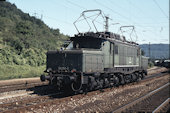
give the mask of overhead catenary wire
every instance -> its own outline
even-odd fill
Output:
[[[143,12],[143,10],[140,7],[138,7],[129,0],[127,0],[127,1],[131,6],[135,7],[137,10],[140,10],[140,12],[142,12],[145,15],[147,14],[145,12]],[[148,25],[147,26],[139,25],[139,24],[135,23],[135,26],[137,26],[143,28],[143,29],[146,29],[146,27],[155,27],[159,25],[156,25],[156,26],[148,26]],[[155,20],[155,22],[153,23],[155,25],[155,24],[159,24],[158,22],[156,22],[155,18],[150,17],[149,19],[151,19],[151,20]],[[155,33],[150,30],[146,30],[150,32],[155,35]],[[156,35],[156,38],[158,35]],[[161,25],[160,27],[162,27]],[[156,23],[155,22],[156,22]],[[147,23],[148,24],[148,23]]]
[[[71,1],[67,0],[66,0],[67,2],[73,5],[83,9],[88,10],[86,8],[75,3]]]
[[[142,14],[147,15],[146,12],[142,11],[144,10],[142,9],[139,7],[138,7],[133,3],[129,0],[126,0],[131,6],[135,8],[135,9],[140,11],[140,13],[144,13]],[[156,18],[150,17],[148,16],[149,19],[153,21],[154,20],[155,21],[154,24],[157,23],[159,23],[154,19]],[[140,18],[141,18],[141,17],[140,16]]]
[[[120,16],[127,21],[126,24],[130,18],[129,18],[124,15],[123,15],[118,11],[114,11],[112,7],[109,7],[105,5],[106,4],[99,2],[101,1],[97,1],[98,3],[99,4],[104,4],[99,6],[101,6],[104,7],[108,9],[114,13],[115,13]],[[66,0],[64,1],[68,3],[67,4],[73,5],[79,8],[79,10],[75,10],[73,7],[73,10],[78,11],[82,9],[86,9],[86,8],[80,5],[78,4],[80,3],[74,3],[74,2],[70,0]],[[154,24],[159,24],[157,23],[153,24],[155,23],[152,24],[155,26],[150,25],[150,26],[149,25],[145,25],[145,27],[143,24],[139,25],[139,23],[135,23],[134,21],[136,27],[137,25],[137,28],[140,28],[144,30],[148,27],[151,27],[157,26]],[[72,25],[72,23],[66,22],[66,21],[55,18],[49,17],[50,16],[46,16],[42,15],[46,18],[53,19],[53,20],[61,22],[65,24]],[[158,37],[160,36],[156,35],[154,31],[152,30],[154,29],[151,29],[147,31],[150,32],[153,34],[154,34],[154,36]],[[98,22],[96,23],[102,24],[102,22],[95,21]],[[130,20],[130,22],[133,22],[133,20]],[[137,32],[140,32],[138,29]],[[163,27],[161,25],[158,26]],[[69,8],[68,6],[67,8]],[[95,1],[96,3],[96,0]]]
[[[153,0],[153,1],[160,10],[164,16],[168,19],[169,19],[169,18],[164,11],[159,5],[156,0]]]
[[[135,22],[133,22],[135,26],[138,26],[139,24],[140,27],[154,27],[158,26],[158,24],[162,23],[161,22],[157,22],[156,21],[155,18],[149,17],[150,20],[154,20],[155,22],[151,23],[144,23],[148,25],[143,26],[145,25],[142,24],[142,26],[140,22],[140,24]],[[127,2],[128,3],[136,9],[140,11],[140,13],[144,14],[145,15],[147,14],[139,7],[138,7],[133,3],[129,0],[126,0]],[[115,3],[113,1],[109,0],[109,2],[115,6],[116,6],[120,7],[122,9],[127,10],[125,9],[124,8],[123,6],[122,8],[121,6],[117,4],[115,5]],[[148,26],[149,25],[147,24],[152,24],[156,26],[152,26],[150,25]],[[161,27],[167,27],[165,26],[160,26]],[[166,22],[166,23],[170,23],[168,22]],[[136,17],[135,16],[135,18],[136,18]],[[140,16],[140,18],[141,18],[141,17]],[[164,22],[164,23],[165,23],[165,22]]]
[[[115,11],[109,7],[106,6],[102,4],[101,3],[96,1],[97,0],[94,0],[96,3],[110,10],[114,13],[118,14],[120,16],[129,20],[131,20],[129,18]],[[136,31],[134,31],[136,38],[136,42],[138,37]]]
[[[115,11],[109,7],[108,7],[105,5],[104,5],[101,3],[95,0],[94,0],[95,2],[101,6],[102,6],[110,10],[114,13],[115,13],[120,16],[127,19],[128,21],[129,19],[129,18],[123,15],[118,12]],[[68,3],[73,5],[77,7],[83,9],[87,9],[82,6],[71,1],[67,0],[66,0]],[[138,26],[138,24],[134,24],[137,25],[138,27],[142,27],[140,28],[145,29],[144,26]],[[154,35],[156,34],[151,31],[148,31],[154,34]],[[102,24],[101,22],[97,22],[96,20],[97,23]],[[130,21],[132,21],[131,19]],[[145,27],[146,27],[146,26],[145,25]]]
[[[105,5],[95,0],[94,0],[95,2],[101,6],[102,6],[108,9],[114,13],[120,16],[129,20],[129,18],[123,15],[118,12],[115,11],[109,7],[108,7]]]

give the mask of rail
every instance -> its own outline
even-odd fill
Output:
[[[141,97],[132,102],[120,107],[120,108],[117,109],[112,112],[113,113],[120,113],[135,105],[145,99],[154,94],[158,92],[162,89],[168,86],[170,83],[168,83],[155,90],[149,93],[148,94]]]
[[[161,112],[161,111],[165,106],[169,104],[170,100],[170,98],[168,98],[168,99],[164,101],[161,105],[156,108],[152,113],[157,113]]]

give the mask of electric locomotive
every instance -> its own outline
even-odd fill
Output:
[[[141,55],[141,50],[137,43],[127,41],[125,37],[121,35],[114,33],[110,32],[109,33],[107,29],[105,32],[93,32],[79,33],[74,36],[70,38],[71,42],[66,49],[59,50],[53,51],[47,51],[47,59],[46,68],[45,72],[49,75],[41,75],[40,79],[43,81],[48,80],[50,84],[55,85],[60,90],[65,90],[70,89],[75,92],[82,91],[86,91],[99,89],[116,86],[133,82],[143,79],[146,74],[147,76],[148,58]]]

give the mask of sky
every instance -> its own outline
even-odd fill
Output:
[[[12,3],[13,3],[20,9],[24,12],[36,17],[36,18],[40,19],[51,28],[56,29],[60,29],[61,33],[71,36],[78,33],[73,23],[78,19],[83,11],[88,10],[98,9],[102,10],[102,15],[109,17],[109,31],[114,33],[118,33],[126,36],[127,40],[136,42],[140,44],[146,44],[150,43],[153,44],[158,43],[156,44],[162,43],[169,44],[169,0],[7,0]],[[88,12],[84,15],[91,17],[87,19],[91,28],[90,31],[96,31],[93,25],[92,20],[96,18],[95,23],[96,28],[97,26],[97,31],[105,31],[105,20],[101,15],[97,16],[92,16],[98,14],[97,10],[93,12]],[[79,22],[76,23],[79,32],[85,32],[89,31],[89,27],[85,20],[81,17]],[[124,27],[120,30],[120,26],[134,26],[136,32],[132,32],[132,27]]]

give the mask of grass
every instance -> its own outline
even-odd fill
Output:
[[[18,78],[27,78],[34,77],[38,77],[42,74],[43,74],[44,69],[45,71],[45,66],[33,67],[34,66],[24,65],[0,65],[0,80],[4,80]]]

